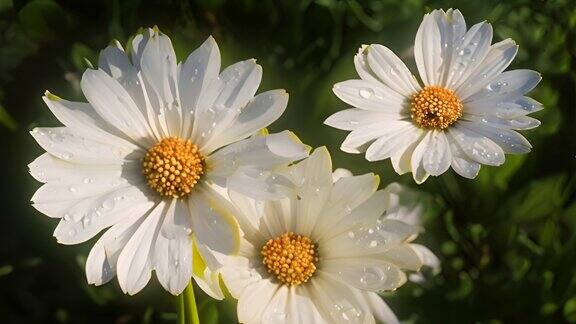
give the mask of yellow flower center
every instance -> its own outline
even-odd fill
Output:
[[[175,137],[170,137],[162,140],[148,151],[143,159],[143,173],[147,180],[148,185],[162,196],[178,198],[190,193],[192,189],[205,171],[204,159],[198,151],[198,147],[189,140],[185,140]]]
[[[263,263],[266,267],[269,273],[274,274],[279,281],[288,286],[293,286],[301,284],[308,281],[312,276],[316,270],[316,265],[318,258],[315,247],[310,238],[305,236],[297,235],[291,232],[287,232],[274,239],[269,239],[262,248],[261,253],[263,259]]]
[[[461,117],[463,105],[459,99],[452,90],[437,86],[427,86],[415,94],[411,102],[411,117],[418,127],[430,129],[438,129],[442,130],[447,128]]]

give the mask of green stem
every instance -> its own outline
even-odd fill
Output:
[[[181,294],[177,296],[177,323],[180,324],[186,324],[185,319],[185,310],[184,293],[181,293]]]
[[[187,324],[200,324],[200,322],[195,298],[193,284],[191,280],[186,288],[183,293],[185,302],[185,311],[187,320]]]

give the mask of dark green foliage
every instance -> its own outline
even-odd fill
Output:
[[[573,0],[439,1],[411,0],[285,0],[206,0],[196,1],[170,0],[62,1],[40,0],[0,0],[0,137],[2,177],[0,243],[0,323],[175,323],[174,301],[155,281],[136,297],[123,296],[116,282],[100,287],[87,286],[83,267],[91,242],[77,246],[58,246],[51,234],[57,223],[30,208],[29,198],[39,185],[28,175],[26,165],[42,152],[27,132],[36,125],[55,126],[59,124],[40,100],[45,89],[68,99],[83,100],[78,85],[83,71],[113,38],[124,44],[139,27],[157,25],[172,38],[180,60],[211,33],[218,40],[225,65],[254,56],[265,69],[261,91],[284,87],[291,94],[287,112],[271,129],[293,129],[307,144],[329,146],[335,166],[348,168],[357,173],[373,171],[381,175],[383,185],[394,180],[416,188],[410,175],[396,176],[388,161],[369,163],[361,156],[342,153],[338,148],[346,133],[322,125],[324,118],[346,106],[331,93],[333,83],[356,77],[352,59],[360,44],[381,43],[391,48],[415,70],[410,48],[423,14],[433,9],[455,7],[463,11],[469,26],[486,18],[493,24],[497,41],[511,36],[521,47],[511,68],[528,68],[541,72],[544,79],[531,96],[543,103],[546,109],[533,115],[543,122],[539,129],[523,132],[535,148],[526,156],[509,156],[502,168],[483,167],[476,181],[462,179],[450,171],[439,178],[432,178],[419,188],[432,198],[427,207],[425,231],[419,239],[441,257],[444,271],[421,286],[411,283],[384,297],[401,319],[422,323],[447,323],[576,322],[576,139],[576,5]],[[199,307],[204,323],[234,323],[234,302],[215,302],[201,294]]]

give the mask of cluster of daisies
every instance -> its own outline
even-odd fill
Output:
[[[43,100],[64,127],[36,128],[30,133],[46,152],[29,165],[31,175],[43,184],[32,197],[33,206],[42,213],[60,220],[54,235],[61,244],[78,244],[92,239],[101,232],[86,261],[87,282],[100,286],[116,277],[124,293],[135,294],[145,287],[153,274],[169,293],[180,295],[192,280],[210,296],[222,300],[224,287],[238,300],[238,320],[243,323],[394,323],[399,321],[377,293],[394,290],[410,280],[422,280],[420,269],[425,266],[438,273],[439,261],[428,248],[413,242],[421,231],[420,216],[422,208],[417,193],[394,183],[379,191],[379,177],[371,173],[357,176],[344,169],[333,169],[329,152],[323,147],[312,150],[289,131],[270,134],[265,128],[281,116],[288,104],[288,95],[283,89],[257,93],[263,69],[252,59],[235,63],[221,70],[220,53],[214,38],[209,38],[183,61],[178,62],[169,38],[154,27],[136,35],[126,51],[118,42],[102,50],[96,69],[88,69],[82,76],[81,89],[88,102],[70,102],[47,92]],[[504,71],[517,53],[517,45],[510,39],[492,44],[492,26],[484,21],[468,29],[459,10],[435,10],[425,16],[415,38],[414,55],[422,83],[418,81],[392,51],[381,45],[362,46],[353,61],[360,78],[335,84],[334,94],[353,107],[328,117],[325,124],[351,132],[342,144],[343,152],[364,153],[370,162],[390,158],[397,174],[411,172],[417,184],[451,169],[464,177],[475,178],[482,164],[497,165],[504,163],[505,153],[518,154],[530,151],[530,143],[516,131],[537,127],[540,123],[527,115],[543,107],[525,95],[540,81],[539,73],[528,70]]]

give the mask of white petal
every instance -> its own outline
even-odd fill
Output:
[[[87,279],[89,284],[101,285],[111,280],[116,275],[117,261],[120,253],[129,240],[145,219],[144,214],[133,214],[126,218],[106,231],[94,245],[89,254],[86,261],[86,271]]]
[[[119,139],[106,142],[95,140],[67,127],[56,127],[52,128],[35,128],[30,133],[42,148],[51,154],[65,161],[83,164],[108,164],[117,165],[130,160],[137,160],[142,158],[144,152],[130,145],[126,145],[125,141]]]
[[[59,121],[69,128],[95,139],[105,142],[123,142],[123,145],[130,146],[136,148],[137,146],[125,140],[125,135],[101,118],[91,105],[88,103],[67,101],[56,96],[48,92],[42,98],[51,111]]]
[[[354,107],[369,110],[396,114],[405,112],[407,113],[405,106],[406,97],[394,91],[383,84],[376,82],[361,80],[348,80],[334,84],[333,91],[338,98]]]
[[[398,183],[391,183],[383,190],[386,194],[386,218],[399,220],[413,226],[420,226],[422,222],[423,206],[422,202],[422,197],[420,193]]]
[[[291,131],[283,131],[283,132],[260,136],[255,136],[232,144],[225,147],[208,157],[207,163],[212,171],[209,175],[211,177],[226,177],[231,175],[239,168],[255,168],[269,170],[279,165],[283,165],[307,157],[309,147],[305,145]]]
[[[209,253],[200,253],[200,249],[204,250],[204,252],[209,248],[199,245],[194,241],[192,250],[193,252],[193,273],[192,275],[194,280],[203,291],[211,297],[217,300],[221,300],[225,298],[220,285],[220,265],[218,266],[219,270],[212,270],[218,267],[209,267],[208,263],[212,266],[216,263],[214,260],[205,260],[203,255],[213,257],[214,253],[207,254]]]
[[[180,135],[182,124],[182,112],[178,90],[177,61],[170,38],[163,34],[157,30],[155,30],[144,46],[139,62],[143,77],[150,86],[147,93],[154,92],[164,113],[169,134],[176,136]]]
[[[395,265],[404,270],[417,271],[422,267],[423,261],[420,255],[413,249],[411,244],[402,244],[391,248],[382,253],[381,256],[379,254],[379,259],[390,263]]]
[[[230,190],[228,193],[230,200],[238,211],[235,216],[244,235],[245,239],[251,242],[255,239],[259,241],[270,233],[263,233],[263,229],[260,225],[261,221],[261,215],[258,209],[262,206],[263,202],[252,199],[243,194]]]
[[[404,117],[400,114],[370,111],[354,108],[340,111],[333,114],[324,121],[324,124],[342,130],[355,130],[382,120],[399,120]]]
[[[510,119],[494,117],[495,116],[483,116],[465,115],[462,119],[486,126],[491,127],[502,129],[527,130],[535,128],[540,125],[540,121],[531,117],[527,116],[520,116]]]
[[[415,38],[414,53],[416,63],[421,79],[425,85],[435,85],[439,84],[441,75],[437,71],[441,71],[443,58],[442,53],[441,33],[436,23],[435,17],[437,11],[425,15],[421,24],[420,25]]]
[[[388,193],[382,190],[380,190],[371,195],[369,198],[353,209],[349,211],[347,216],[343,218],[338,222],[333,222],[330,226],[326,228],[324,236],[319,236],[317,239],[322,245],[324,240],[328,240],[340,234],[345,233],[346,236],[354,236],[355,235],[353,231],[364,226],[369,227],[375,224],[378,219],[384,214],[388,205],[387,197]]]
[[[469,102],[464,105],[464,118],[471,114],[478,116],[494,116],[498,118],[512,119],[524,116],[531,113],[539,111],[543,109],[542,104],[528,97],[517,97],[511,98],[506,96],[502,97],[498,96],[490,99],[483,99]]]
[[[287,321],[288,315],[288,304],[290,292],[291,288],[285,285],[279,287],[262,314],[261,319],[262,323],[278,324],[283,323],[291,323]]]
[[[325,318],[323,318],[314,302],[314,299],[310,292],[310,288],[305,285],[301,285],[296,287],[292,287],[290,292],[288,304],[288,312],[287,323],[297,323],[301,324],[310,323],[328,324],[330,322]]]
[[[295,231],[302,235],[309,235],[313,229],[320,213],[329,196],[332,186],[332,165],[330,156],[325,146],[317,149],[305,160],[299,163],[298,167],[302,168],[302,177],[295,182],[300,185],[297,189],[300,199],[296,201],[296,209],[293,218],[296,222]]]
[[[224,300],[225,296],[220,286],[220,277],[218,271],[212,271],[208,268],[206,268],[202,277],[195,274],[193,274],[193,278],[196,283],[207,295],[216,300]]]
[[[396,136],[395,139],[402,143],[392,154],[390,157],[391,163],[393,167],[395,172],[401,175],[412,171],[411,166],[411,160],[413,153],[415,149],[422,140],[426,133],[427,132],[413,125],[411,127],[417,131],[409,133],[409,137],[405,139],[401,137]]]
[[[449,134],[466,154],[473,160],[479,163],[495,166],[503,164],[505,160],[505,155],[503,150],[496,143],[484,136],[466,129],[457,124],[449,128]]]
[[[220,51],[216,42],[211,35],[204,43],[190,54],[182,66],[180,73],[180,77],[178,85],[180,88],[180,96],[184,110],[184,126],[186,130],[182,135],[189,138],[191,129],[187,129],[189,123],[194,116],[200,98],[210,84],[217,78],[220,71]]]
[[[430,140],[422,158],[422,164],[426,172],[434,176],[438,176],[444,173],[450,167],[450,163],[452,159],[448,141],[443,131],[433,130],[431,134]]]
[[[60,244],[77,244],[88,240],[96,235],[102,230],[119,222],[131,215],[141,215],[145,213],[153,207],[154,203],[147,198],[141,191],[134,187],[128,186],[116,190],[93,198],[81,200],[66,211],[66,213],[62,218],[55,230],[54,235]]]
[[[541,80],[542,78],[540,73],[530,70],[524,70],[519,69],[504,72],[495,77],[491,82],[468,98],[465,102],[472,102],[477,100],[498,99],[501,101],[508,101],[512,98],[520,97],[534,89]]]
[[[349,285],[359,289],[373,291],[385,291],[394,290],[406,282],[406,277],[399,267],[391,263],[380,260],[370,259],[360,259],[342,258],[340,259],[323,260],[323,267],[321,271],[328,273]]]
[[[433,274],[438,274],[441,270],[441,264],[438,258],[431,250],[424,246],[419,244],[410,244],[410,246],[417,254],[421,260],[422,265],[430,268]]]
[[[78,183],[83,182],[92,183],[96,177],[111,178],[120,178],[125,171],[132,170],[141,163],[128,162],[123,165],[117,164],[110,165],[84,164],[71,163],[58,158],[48,153],[44,153],[28,165],[30,173],[36,180],[45,183],[49,182],[56,183]]]
[[[191,141],[201,146],[207,141],[227,128],[230,124],[254,96],[260,83],[262,75],[262,67],[256,63],[254,59],[239,62],[228,67],[221,73],[219,77],[211,82],[208,88],[203,93],[197,105]]]
[[[134,36],[131,44],[132,48],[131,54],[133,65],[139,69],[140,69],[140,63],[143,51],[147,43],[151,37],[155,32],[152,28],[146,28],[140,33]]]
[[[159,281],[164,288],[174,295],[180,294],[185,288],[190,281],[192,273],[192,241],[190,237],[191,229],[191,225],[189,219],[189,212],[184,202],[173,198],[166,212],[161,229],[157,236],[153,252],[154,268]]]
[[[429,14],[429,18],[424,18],[427,22],[423,22],[419,30],[422,34],[422,37],[427,37],[424,35],[431,35],[439,42],[440,48],[435,44],[422,38],[419,39],[418,46],[415,45],[415,54],[418,49],[417,62],[421,60],[422,62],[418,63],[419,69],[421,75],[427,74],[423,79],[427,85],[437,85],[446,86],[456,74],[456,70],[464,65],[460,61],[464,59],[458,56],[460,49],[469,45],[470,39],[464,45],[466,29],[466,24],[464,18],[459,10],[454,10],[450,9],[446,12],[439,10],[435,10]],[[433,49],[439,55],[435,58],[429,57],[425,51]],[[431,64],[433,67],[427,67],[426,64]],[[471,53],[471,49],[466,50]]]
[[[238,300],[237,311],[239,323],[260,323],[262,315],[279,287],[277,284],[273,283],[268,279],[262,279],[246,287]]]
[[[81,84],[82,90],[87,99],[101,117],[106,121],[121,131],[137,143],[146,147],[151,146],[153,134],[145,118],[130,96],[122,86],[117,81],[101,70],[94,70],[88,69],[82,76]]]
[[[347,169],[342,168],[339,168],[335,169],[332,175],[333,181],[334,183],[343,178],[353,176],[352,172]]]
[[[462,37],[453,49],[450,60],[450,67],[446,72],[444,85],[449,88],[453,89],[457,88],[460,84],[476,71],[481,63],[489,52],[493,32],[492,27],[489,23],[483,22],[473,25],[468,32]]]
[[[424,167],[423,163],[423,159],[425,154],[428,150],[431,144],[433,131],[427,131],[426,134],[415,148],[412,154],[411,159],[411,171],[414,179],[417,184],[421,184],[428,178],[429,174]]]
[[[87,198],[104,195],[121,188],[134,185],[139,186],[143,186],[143,182],[139,182],[141,175],[133,169],[128,176],[118,176],[117,172],[96,172],[97,177],[91,178],[76,179],[72,178],[66,181],[60,181],[48,182],[38,189],[31,199],[35,203],[51,203],[67,201],[78,201]]]
[[[319,273],[311,282],[310,291],[317,308],[321,311],[323,317],[330,323],[375,323],[370,313],[366,311],[362,304],[351,291],[353,288],[338,281],[325,273]]]
[[[480,169],[480,164],[468,157],[464,151],[460,147],[451,136],[448,136],[449,139],[452,158],[451,166],[454,171],[460,175],[466,178],[473,179],[477,176]]]
[[[487,137],[502,148],[505,153],[512,154],[524,154],[530,152],[532,146],[530,144],[526,138],[514,131],[505,129],[501,129],[483,125],[478,123],[474,123],[462,121],[461,126],[479,134]]]
[[[361,79],[368,81],[380,82],[374,72],[370,67],[368,63],[367,54],[368,45],[362,45],[359,49],[357,53],[354,58],[354,64],[357,72]]]
[[[420,128],[414,126],[412,122],[406,121],[401,121],[388,128],[386,133],[381,135],[378,139],[369,146],[366,152],[366,159],[369,161],[377,161],[386,159],[392,157],[399,151],[403,151],[422,136],[423,132]]]
[[[189,206],[191,215],[194,234],[200,244],[206,245],[208,248],[224,254],[229,254],[238,253],[240,236],[238,225],[234,217],[234,211],[233,206],[222,197],[207,186],[203,186],[195,191],[189,197]]]
[[[128,242],[120,254],[117,264],[117,274],[121,289],[126,293],[133,295],[140,291],[146,285],[150,278],[152,268],[151,259],[156,237],[161,225],[162,217],[165,211],[166,203],[161,201],[146,217],[144,221]]]
[[[420,90],[420,86],[414,78],[406,66],[391,50],[384,46],[376,44],[372,44],[367,50],[368,54],[367,53],[368,62],[372,71],[377,75],[382,82],[395,91],[407,97],[412,95]]]
[[[133,73],[133,67],[128,57],[122,48],[118,43],[114,45],[110,45],[100,52],[98,63],[98,67],[103,70],[107,73],[112,77],[116,79],[121,79],[127,75]]]
[[[179,90],[184,116],[182,136],[187,138],[191,136],[194,115],[198,107],[198,103],[202,94],[207,88],[218,76],[221,60],[218,45],[211,35],[202,45],[189,55],[185,62],[183,63],[179,78]]]
[[[253,98],[227,126],[220,134],[215,135],[201,150],[207,152],[211,152],[221,147],[245,138],[268,126],[280,117],[286,108],[288,101],[288,94],[283,90],[272,90],[260,94]]]
[[[254,198],[264,199],[284,197],[293,186],[285,177],[273,171],[277,168],[306,157],[310,148],[305,145],[292,133],[288,131],[262,136],[257,136],[228,145],[207,158],[207,164],[212,172],[208,175],[212,181],[231,190],[237,191]]]
[[[403,243],[419,233],[419,228],[405,223],[401,221],[389,219],[381,219],[379,223],[366,224],[366,220],[359,217],[355,217],[358,221],[350,223],[354,226],[358,226],[327,240],[323,240],[319,246],[319,254],[328,259],[349,257],[354,258],[381,255],[389,249]],[[369,219],[375,215],[365,211],[365,218]]]
[[[402,128],[406,127],[409,122],[403,121],[394,121],[386,120],[370,124],[370,125],[352,131],[346,138],[341,145],[341,149],[345,152],[350,153],[360,153],[366,151],[374,141],[382,137],[387,138],[386,134],[393,134],[400,131]],[[378,155],[375,151],[368,156],[374,155],[374,159]]]
[[[370,309],[377,322],[381,323],[392,324],[398,324],[400,323],[396,316],[386,303],[384,302],[382,298],[375,293],[371,292],[361,292],[365,296],[366,304]]]
[[[332,189],[329,197],[322,211],[314,228],[312,236],[319,240],[326,234],[330,232],[331,227],[339,222],[344,218],[350,216],[354,209],[371,197],[373,193],[377,190],[379,183],[379,177],[372,173],[359,176],[353,176],[342,178],[335,183]]]
[[[253,264],[259,261],[256,260],[251,260],[247,258],[238,256],[232,256],[227,258],[228,261],[221,270],[222,278],[232,296],[237,299],[241,296],[245,289],[245,288],[258,281],[262,280],[262,277],[255,267],[259,267],[259,264]]]
[[[462,101],[466,101],[470,96],[474,94],[490,82],[503,71],[505,70],[514,58],[519,47],[510,38],[492,45],[486,57],[470,75],[456,88],[455,92]]]
[[[442,69],[437,72],[441,74],[438,78],[438,85],[447,86],[456,73],[457,68],[455,67],[458,60],[462,60],[464,57],[458,57],[461,49],[467,45],[469,46],[469,39],[466,45],[462,42],[467,39],[464,37],[466,33],[466,25],[464,17],[459,10],[454,10],[450,9],[445,12],[442,10],[436,10],[431,14],[433,17],[440,33],[440,41],[442,45],[441,49]],[[454,71],[453,74],[449,72]]]

